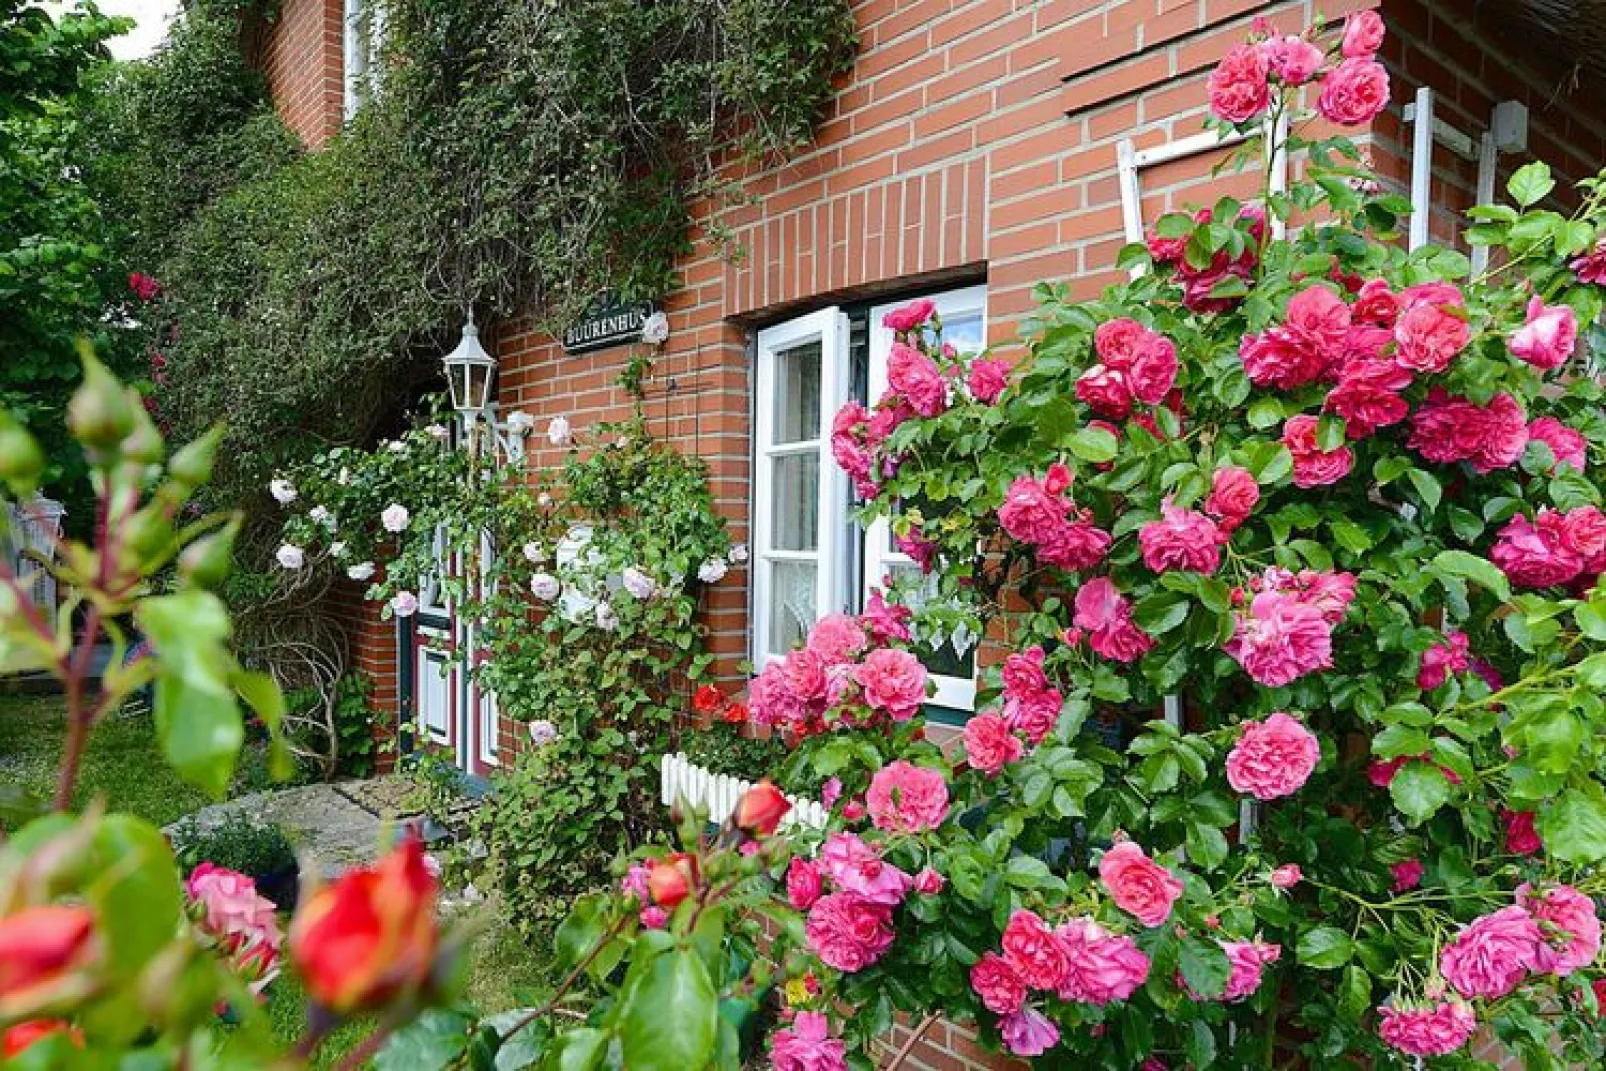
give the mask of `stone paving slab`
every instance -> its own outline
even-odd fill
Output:
[[[254,793],[202,809],[192,817],[204,828],[216,827],[228,814],[241,813],[260,822],[280,824],[303,859],[309,859],[326,878],[352,867],[374,860],[386,825],[399,821],[400,815],[381,816],[357,804],[333,784],[316,784]]]

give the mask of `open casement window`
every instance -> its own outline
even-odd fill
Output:
[[[847,609],[850,587],[842,567],[849,548],[845,536],[847,505],[846,481],[829,454],[829,429],[834,415],[847,398],[847,317],[834,306],[760,332],[757,342],[754,493],[753,660],[756,669],[801,643],[816,620],[828,613]]]
[[[344,0],[343,32],[344,117],[350,120],[366,102],[373,97],[379,86],[381,69],[381,53],[384,36],[384,12],[381,4],[373,0]]]
[[[965,713],[975,708],[975,636],[954,636],[916,636],[916,651],[937,685],[933,704]],[[930,295],[942,324],[944,342],[966,357],[982,350],[986,344],[986,286],[976,286]],[[887,577],[902,579],[920,575],[919,565],[896,548],[889,522],[883,519],[873,522],[864,532],[861,607],[873,588],[884,588]],[[869,309],[868,400],[878,399],[887,388],[888,362],[894,333],[882,324],[885,314],[907,302],[895,302]],[[935,590],[934,579],[927,587],[928,593]]]

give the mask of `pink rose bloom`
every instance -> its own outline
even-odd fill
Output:
[[[883,318],[883,326],[899,334],[910,332],[926,323],[935,312],[935,303],[930,299],[919,299],[885,314]]]
[[[886,603],[879,589],[872,589],[860,619],[876,643],[883,644],[894,639],[907,642],[912,639],[907,623],[912,616],[911,608],[901,605],[890,605]]]
[[[1007,764],[1021,758],[1024,752],[1024,744],[1010,729],[1002,717],[990,712],[969,718],[964,728],[963,735],[966,756],[971,766],[990,775],[996,774]]]
[[[1537,833],[1535,826],[1535,811],[1515,811],[1501,809],[1501,818],[1505,825],[1505,842],[1507,850],[1514,854],[1523,855],[1534,855],[1542,850],[1543,844]]]
[[[902,721],[912,718],[926,698],[927,670],[912,653],[897,649],[881,648],[870,652],[855,671],[855,679],[862,688],[865,700],[872,708],[885,711],[893,720]]]
[[[1601,570],[1599,559],[1606,550],[1606,516],[1595,506],[1582,506],[1569,511],[1563,516],[1560,531],[1562,545],[1568,550],[1585,560],[1584,569],[1592,574]]]
[[[819,620],[811,630],[806,642],[807,649],[811,651],[828,667],[850,663],[867,646],[868,640],[858,620],[852,616],[840,613],[832,613]]]
[[[1542,507],[1532,522],[1521,514],[1514,515],[1501,530],[1488,556],[1516,586],[1533,588],[1548,587],[1568,583],[1579,575],[1585,564],[1581,556],[1567,543],[1565,515]]]
[[[1378,1034],[1385,1043],[1398,1051],[1411,1056],[1424,1057],[1446,1055],[1462,1048],[1477,1030],[1477,1020],[1470,1006],[1456,998],[1438,1000],[1422,1006],[1401,1005],[1392,1001],[1379,1008]]]
[[[810,910],[805,930],[810,949],[826,965],[846,973],[854,973],[874,964],[892,943],[891,908],[868,900],[852,892],[839,892],[821,898]]]
[[[866,795],[866,802],[872,822],[877,828],[893,833],[916,833],[931,830],[940,826],[947,812],[949,795],[945,778],[940,771],[916,766],[904,760],[898,760],[884,767],[875,774]]]
[[[1446,306],[1423,302],[1409,307],[1397,320],[1394,330],[1394,337],[1398,347],[1395,359],[1404,368],[1417,373],[1442,373],[1470,341],[1471,329],[1466,319],[1447,310]]]
[[[770,662],[749,685],[749,704],[751,717],[755,724],[787,727],[803,721],[806,715],[803,703],[792,691],[787,679],[787,674],[781,662]]]
[[[1241,339],[1239,353],[1248,377],[1255,386],[1291,390],[1326,376],[1333,356],[1295,336],[1284,327],[1274,327],[1258,334],[1247,334]]]
[[[1005,532],[1018,541],[1035,544],[1047,542],[1058,530],[1066,525],[1066,504],[1058,494],[1050,494],[1043,481],[1030,476],[1019,476],[1012,482],[998,511],[999,521]]]
[[[1551,469],[1552,475],[1563,465],[1569,465],[1579,473],[1585,472],[1587,467],[1587,440],[1582,434],[1554,417],[1545,416],[1534,420],[1528,427],[1528,436],[1531,441],[1543,442],[1550,448],[1557,464]]]
[[[1225,989],[1220,999],[1226,1002],[1235,1002],[1250,996],[1259,989],[1263,981],[1263,969],[1265,965],[1275,962],[1280,958],[1281,949],[1280,945],[1256,941],[1220,942],[1229,960],[1231,970]]]
[[[945,887],[946,881],[942,874],[928,865],[916,874],[914,881],[914,890],[924,895],[937,895]]]
[[[1273,887],[1285,890],[1297,886],[1302,879],[1302,870],[1298,864],[1285,864],[1274,869],[1270,877],[1270,882]]]
[[[649,905],[640,910],[638,920],[642,928],[650,930],[662,929],[666,927],[669,917],[668,913],[664,908],[654,905]]]
[[[1277,592],[1263,592],[1254,598],[1248,615],[1239,617],[1234,635],[1223,648],[1257,682],[1272,687],[1279,687],[1316,670],[1330,668],[1332,664],[1331,625],[1319,609],[1294,596]]]
[[[1018,1012],[1024,1004],[1026,997],[1026,984],[1006,959],[992,952],[983,954],[971,970],[970,981],[973,989],[981,999],[984,1006],[998,1015],[1009,1015]]]
[[[1510,993],[1536,965],[1544,937],[1537,923],[1523,907],[1514,905],[1480,917],[1467,926],[1443,949],[1439,968],[1445,979],[1464,997],[1497,999]]]
[[[823,879],[821,870],[818,864],[800,857],[794,857],[790,862],[786,877],[786,883],[789,902],[796,909],[801,911],[808,910],[819,900],[823,892]]]
[[[1255,46],[1237,45],[1224,57],[1208,78],[1207,89],[1211,110],[1219,118],[1232,124],[1241,124],[1253,119],[1263,112],[1270,103],[1269,65],[1263,52]]]
[[[847,1066],[844,1041],[830,1037],[828,1016],[821,1012],[804,1010],[797,1013],[791,1025],[776,1032],[772,1038],[772,1065],[775,1071],[845,1071]]]
[[[1423,654],[1417,678],[1418,687],[1430,691],[1442,686],[1449,674],[1465,672],[1470,666],[1469,640],[1465,633],[1453,631],[1445,635],[1446,642],[1432,646]]]
[[[1090,647],[1103,657],[1122,662],[1136,661],[1153,646],[1153,639],[1136,626],[1131,617],[1132,609],[1130,601],[1120,594],[1108,577],[1099,577],[1083,585],[1076,594],[1073,624],[1087,633]]]
[[[1542,371],[1554,369],[1564,363],[1574,353],[1578,338],[1578,325],[1576,312],[1568,305],[1546,306],[1541,298],[1536,295],[1529,302],[1525,324],[1512,335],[1507,346],[1513,355]]]
[[[1291,338],[1321,356],[1330,365],[1345,342],[1352,323],[1352,315],[1348,306],[1340,296],[1326,286],[1317,285],[1306,288],[1295,295],[1290,301],[1285,314],[1285,328]]]
[[[1169,392],[1174,384],[1178,368],[1175,345],[1168,339],[1131,319],[1121,318],[1103,323],[1095,331],[1094,346],[1102,362],[1090,372],[1096,372],[1100,368],[1123,376],[1124,389],[1128,389],[1138,400],[1150,405],[1159,404]],[[1119,407],[1122,403],[1118,396],[1109,400],[1110,407]]]
[[[1350,472],[1354,463],[1354,454],[1346,445],[1332,451],[1323,451],[1317,446],[1316,435],[1318,418],[1309,414],[1300,414],[1286,420],[1281,439],[1293,457],[1295,487],[1306,488],[1329,485],[1337,482]]]
[[[806,647],[789,652],[781,664],[787,684],[793,695],[806,704],[819,702],[825,699],[827,684],[826,664],[816,652]]]
[[[273,903],[258,893],[253,879],[237,872],[204,861],[192,871],[184,886],[189,899],[204,908],[198,927],[215,940],[233,967],[248,974],[252,991],[258,993],[279,974],[279,955],[283,940]]]
[[[1009,362],[998,359],[985,358],[975,361],[970,368],[967,380],[967,386],[972,396],[981,403],[990,405],[995,404],[1008,385],[1008,379],[1011,366]]]
[[[1011,915],[1002,937],[1003,956],[1016,975],[1028,986],[1035,989],[1056,989],[1066,976],[1066,952],[1056,935],[1039,916],[1029,910],[1017,910]]]
[[[1601,238],[1591,251],[1571,261],[1569,266],[1581,282],[1602,286],[1606,286],[1606,238]]]
[[[1381,428],[1400,423],[1409,414],[1409,405],[1399,393],[1411,385],[1412,374],[1392,361],[1364,359],[1349,362],[1341,371],[1338,384],[1328,395],[1323,407],[1344,419],[1347,438],[1357,440],[1370,436]]]
[[[1449,395],[1440,388],[1433,388],[1423,406],[1412,416],[1412,431],[1407,445],[1428,460],[1443,463],[1470,461],[1477,472],[1485,473],[1511,465],[1519,458],[1526,446],[1528,434],[1526,418],[1518,402],[1508,393],[1497,394],[1486,407],[1480,407],[1463,397]]]
[[[1094,335],[1094,349],[1100,360],[1108,368],[1123,372],[1131,369],[1157,336],[1154,332],[1132,319],[1123,317],[1101,323],[1096,329]]]
[[[1398,893],[1415,888],[1420,884],[1424,871],[1424,866],[1419,859],[1413,858],[1394,864],[1391,868],[1391,891]]]
[[[1063,1000],[1100,1005],[1125,1000],[1147,980],[1151,964],[1148,958],[1129,937],[1113,935],[1092,919],[1082,918],[1061,925],[1055,932],[1065,954],[1067,968],[1063,982],[1057,989],[1057,995]]]
[[[1400,310],[1400,299],[1393,293],[1386,280],[1375,278],[1366,281],[1357,293],[1352,310],[1352,320],[1392,329]]]
[[[1384,351],[1394,342],[1392,329],[1363,323],[1356,323],[1346,332],[1335,363],[1340,372],[1350,364],[1359,361],[1373,361],[1382,359]]]
[[[1289,796],[1303,786],[1320,760],[1320,746],[1315,736],[1303,725],[1285,713],[1276,712],[1261,722],[1247,723],[1226,760],[1227,779],[1235,791],[1252,795],[1262,801]]]
[[[1076,381],[1075,390],[1076,396],[1096,412],[1113,419],[1123,419],[1130,413],[1133,402],[1133,391],[1125,373],[1111,369],[1101,364],[1096,364],[1083,373]]]
[[[1226,541],[1225,535],[1213,520],[1202,513],[1172,506],[1169,501],[1162,506],[1162,519],[1145,525],[1138,534],[1145,564],[1158,574],[1174,570],[1211,574],[1219,567],[1221,544]]]
[[[1258,483],[1249,471],[1240,467],[1228,465],[1216,470],[1213,476],[1212,489],[1204,504],[1204,511],[1218,520],[1222,528],[1229,531],[1241,525],[1250,515],[1260,498]]]
[[[840,798],[842,790],[842,783],[840,778],[833,776],[826,780],[821,789],[821,804],[828,811],[832,809]]]
[[[1000,1020],[999,1027],[1002,1039],[1013,1055],[1030,1058],[1041,1055],[1058,1043],[1060,1035],[1057,1027],[1053,1022],[1034,1009],[1027,1007]]]
[[[1342,622],[1354,597],[1357,581],[1353,574],[1345,572],[1321,572],[1306,569],[1296,573],[1276,567],[1270,567],[1258,579],[1258,591],[1292,595],[1300,602],[1318,610],[1327,624],[1331,626]],[[1257,582],[1252,579],[1251,587]]]
[[[851,401],[840,408],[834,418],[830,438],[832,455],[839,467],[857,481],[867,479],[871,471],[872,461],[865,444],[865,429],[869,419],[868,411],[857,402]]]
[[[893,342],[888,362],[888,382],[890,389],[904,397],[919,415],[930,418],[939,415],[947,406],[947,385],[935,363],[920,350],[901,342]]]
[[[1390,92],[1389,76],[1383,65],[1370,58],[1350,58],[1344,60],[1323,78],[1321,92],[1317,102],[1317,110],[1325,118],[1340,125],[1351,126],[1363,125],[1374,119],[1388,104]]]
[[[901,424],[917,415],[909,403],[910,402],[889,390],[883,397],[881,402],[871,414],[865,433],[866,446],[877,447],[886,441]]]
[[[883,861],[878,851],[852,833],[836,833],[827,839],[821,850],[819,863],[824,872],[842,889],[857,894],[868,902],[881,905],[894,906],[902,902],[912,884],[910,876],[898,868]]]
[[[1342,56],[1351,59],[1367,59],[1372,57],[1381,46],[1385,35],[1384,19],[1375,11],[1369,10],[1350,14],[1346,19],[1341,47]]]
[[[1323,51],[1299,36],[1277,36],[1262,42],[1260,47],[1265,56],[1271,74],[1277,77],[1284,85],[1297,87],[1310,81],[1321,67],[1324,57]]]
[[[1569,885],[1560,885],[1537,892],[1526,882],[1517,888],[1517,903],[1530,914],[1539,925],[1543,938],[1538,948],[1534,970],[1564,977],[1595,962],[1601,949],[1602,928],[1593,900]]]
[[[1121,841],[1104,853],[1098,867],[1101,881],[1117,906],[1133,916],[1145,926],[1152,928],[1163,924],[1169,916],[1173,905],[1183,892],[1183,885],[1169,870],[1150,859],[1139,845],[1131,841]]]
[[[1040,562],[1070,571],[1079,571],[1089,569],[1098,564],[1107,552],[1112,540],[1108,533],[1083,519],[1058,524],[1037,547],[1037,556]]]
[[[632,864],[621,880],[620,885],[620,892],[634,897],[643,904],[650,900],[650,878],[652,867],[647,864]]]

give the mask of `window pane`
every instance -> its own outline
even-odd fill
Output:
[[[775,353],[775,395],[773,403],[773,443],[778,444],[819,439],[820,409],[821,342],[815,341]]]
[[[950,636],[923,635],[917,632],[915,636],[915,652],[929,672],[937,675],[969,680],[975,676],[976,637],[968,635]],[[897,580],[907,582],[920,575],[920,569],[911,563],[896,561],[888,564],[888,572]],[[937,585],[936,577],[926,577],[923,587],[927,590],[920,595],[912,595],[909,601],[918,608],[923,599],[934,593]]]
[[[980,311],[970,311],[947,318],[943,318],[943,342],[954,346],[957,351],[963,354],[970,354],[978,352],[984,348],[985,342],[983,335],[983,320]]]
[[[771,550],[814,551],[818,544],[818,501],[820,457],[817,451],[772,458],[773,473],[771,510],[772,534]]]
[[[769,653],[784,655],[803,641],[816,619],[815,604],[817,565],[811,562],[773,562],[769,564],[771,584],[768,637]]]

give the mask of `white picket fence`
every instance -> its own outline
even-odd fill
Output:
[[[667,808],[679,804],[706,811],[711,822],[722,824],[728,819],[742,797],[755,784],[732,776],[713,773],[689,761],[683,753],[664,755],[660,765],[661,801]],[[781,823],[782,830],[798,824],[823,830],[827,823],[828,813],[819,802],[791,794],[785,794],[792,807]]]
[[[40,568],[36,562],[23,558],[23,551],[32,549],[47,558],[53,557],[55,544],[60,535],[65,510],[61,503],[40,496],[25,505],[7,504],[8,523],[0,535],[0,547],[13,574],[21,577],[34,605],[52,613],[56,606],[56,583],[54,577]]]

